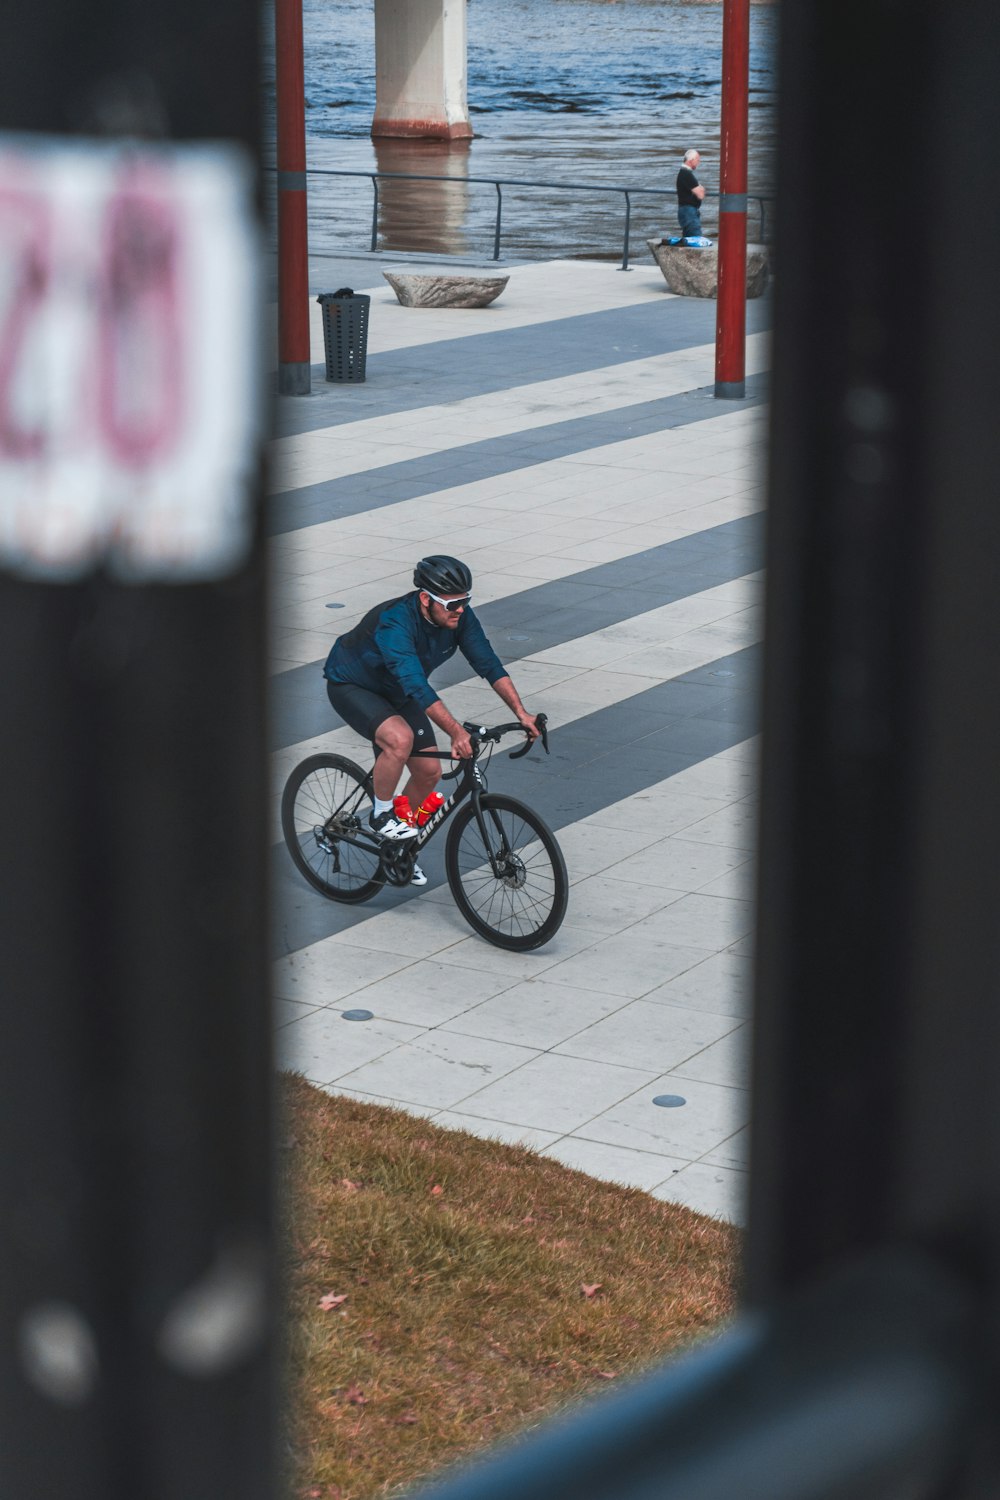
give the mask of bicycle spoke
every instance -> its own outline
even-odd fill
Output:
[[[376,853],[356,847],[349,840],[363,832],[368,796],[361,774],[347,762],[331,763],[318,758],[315,762],[304,762],[283,815],[286,836],[302,870],[328,895],[355,900],[378,877],[379,859]]]
[[[457,866],[466,900],[487,927],[504,936],[526,938],[539,929],[550,913],[555,898],[556,880],[551,859],[535,829],[509,810],[490,807],[484,814],[484,824],[494,857],[501,871],[499,878],[485,856],[479,823],[472,819],[463,831],[457,852]]]

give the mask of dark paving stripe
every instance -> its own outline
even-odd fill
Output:
[[[277,431],[286,436],[361,419],[417,409],[429,405],[428,390],[437,404],[495,392],[714,342],[716,313],[714,300],[666,298],[628,307],[578,315],[517,328],[482,333],[368,356],[364,384],[326,383],[323,365],[312,366],[313,395],[278,400]],[[757,299],[747,306],[747,333],[762,331],[771,325],[770,299]]]
[[[758,732],[761,646],[755,644],[554,730],[551,741],[552,754],[547,759],[537,750],[513,765],[495,754],[490,775],[491,789],[515,795],[538,811],[554,830],[575,822],[748,739]],[[422,892],[386,890],[360,907],[342,906],[318,896],[298,876],[283,845],[274,847],[272,867],[276,956],[293,952],[329,936],[358,927],[370,917],[419,896]],[[435,837],[420,858],[430,886],[443,885],[446,833]],[[567,920],[572,923],[572,894]]]
[[[726,414],[733,409],[715,399],[713,386],[704,387],[610,411],[583,416],[447,449],[273,495],[266,501],[266,529],[269,536],[283,535],[322,522],[344,518],[486,478],[490,478],[640,436],[690,425]],[[762,374],[747,378],[747,395],[739,409],[761,404],[767,397],[767,377]]]
[[[763,565],[763,515],[758,512],[624,558],[587,569],[567,578],[543,583],[483,606],[477,613],[500,658],[512,666],[519,658],[537,653],[757,570]],[[321,674],[321,661],[281,673],[271,679],[271,749],[280,749],[328,731],[340,724],[328,703]],[[457,656],[435,675],[435,686],[442,690],[471,675],[463,657]],[[343,627],[335,626],[330,633],[331,644]]]

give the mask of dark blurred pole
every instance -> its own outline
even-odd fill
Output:
[[[260,538],[238,570],[204,583],[119,583],[99,568],[70,583],[33,582],[15,575],[0,547],[0,677],[4,685],[0,767],[0,949],[3,955],[3,1034],[0,1061],[0,1495],[13,1500],[274,1500],[275,1485],[271,1275],[270,1076],[265,884],[264,575]],[[45,133],[238,143],[255,159],[258,147],[259,39],[256,7],[234,0],[175,0],[161,7],[125,0],[90,7],[40,0],[7,12],[0,62],[0,128]],[[74,410],[86,410],[90,384],[84,371]]]
[[[308,283],[308,240],[302,0],[275,0],[278,245],[278,336],[279,347],[278,390],[282,395],[307,395],[311,392],[310,341]]]
[[[724,0],[721,123],[719,237],[715,385],[715,398],[739,399],[745,397],[745,356],[749,51],[749,0]]]
[[[765,1305],[835,1264],[885,1243],[924,1243],[971,1275],[980,1303],[979,1325],[995,1362],[1000,1339],[1000,1134],[995,1089],[1000,1046],[1000,805],[995,786],[1000,753],[1000,696],[997,692],[1000,427],[996,417],[1000,306],[989,248],[1000,233],[1000,100],[989,46],[995,14],[987,2],[846,5],[839,0],[800,0],[782,7],[780,136],[758,978],[749,1292]],[[976,251],[958,276],[944,240],[915,226],[912,209],[940,182],[937,209],[945,211],[961,142],[976,140]],[[995,1446],[986,1476],[960,1494],[1000,1494]]]

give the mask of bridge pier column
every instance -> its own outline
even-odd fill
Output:
[[[468,139],[473,135],[468,116],[466,77],[467,69],[466,0],[375,0],[376,84],[376,106],[371,135],[378,137],[421,137],[435,139]]]

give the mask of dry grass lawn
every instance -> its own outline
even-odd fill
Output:
[[[292,1494],[312,1500],[364,1500],[400,1490],[455,1460],[527,1426],[714,1329],[732,1311],[739,1250],[738,1231],[634,1190],[597,1181],[530,1152],[442,1129],[405,1113],[326,1094],[291,1076],[285,1080],[286,1247],[290,1320],[288,1446],[293,1462]]]

